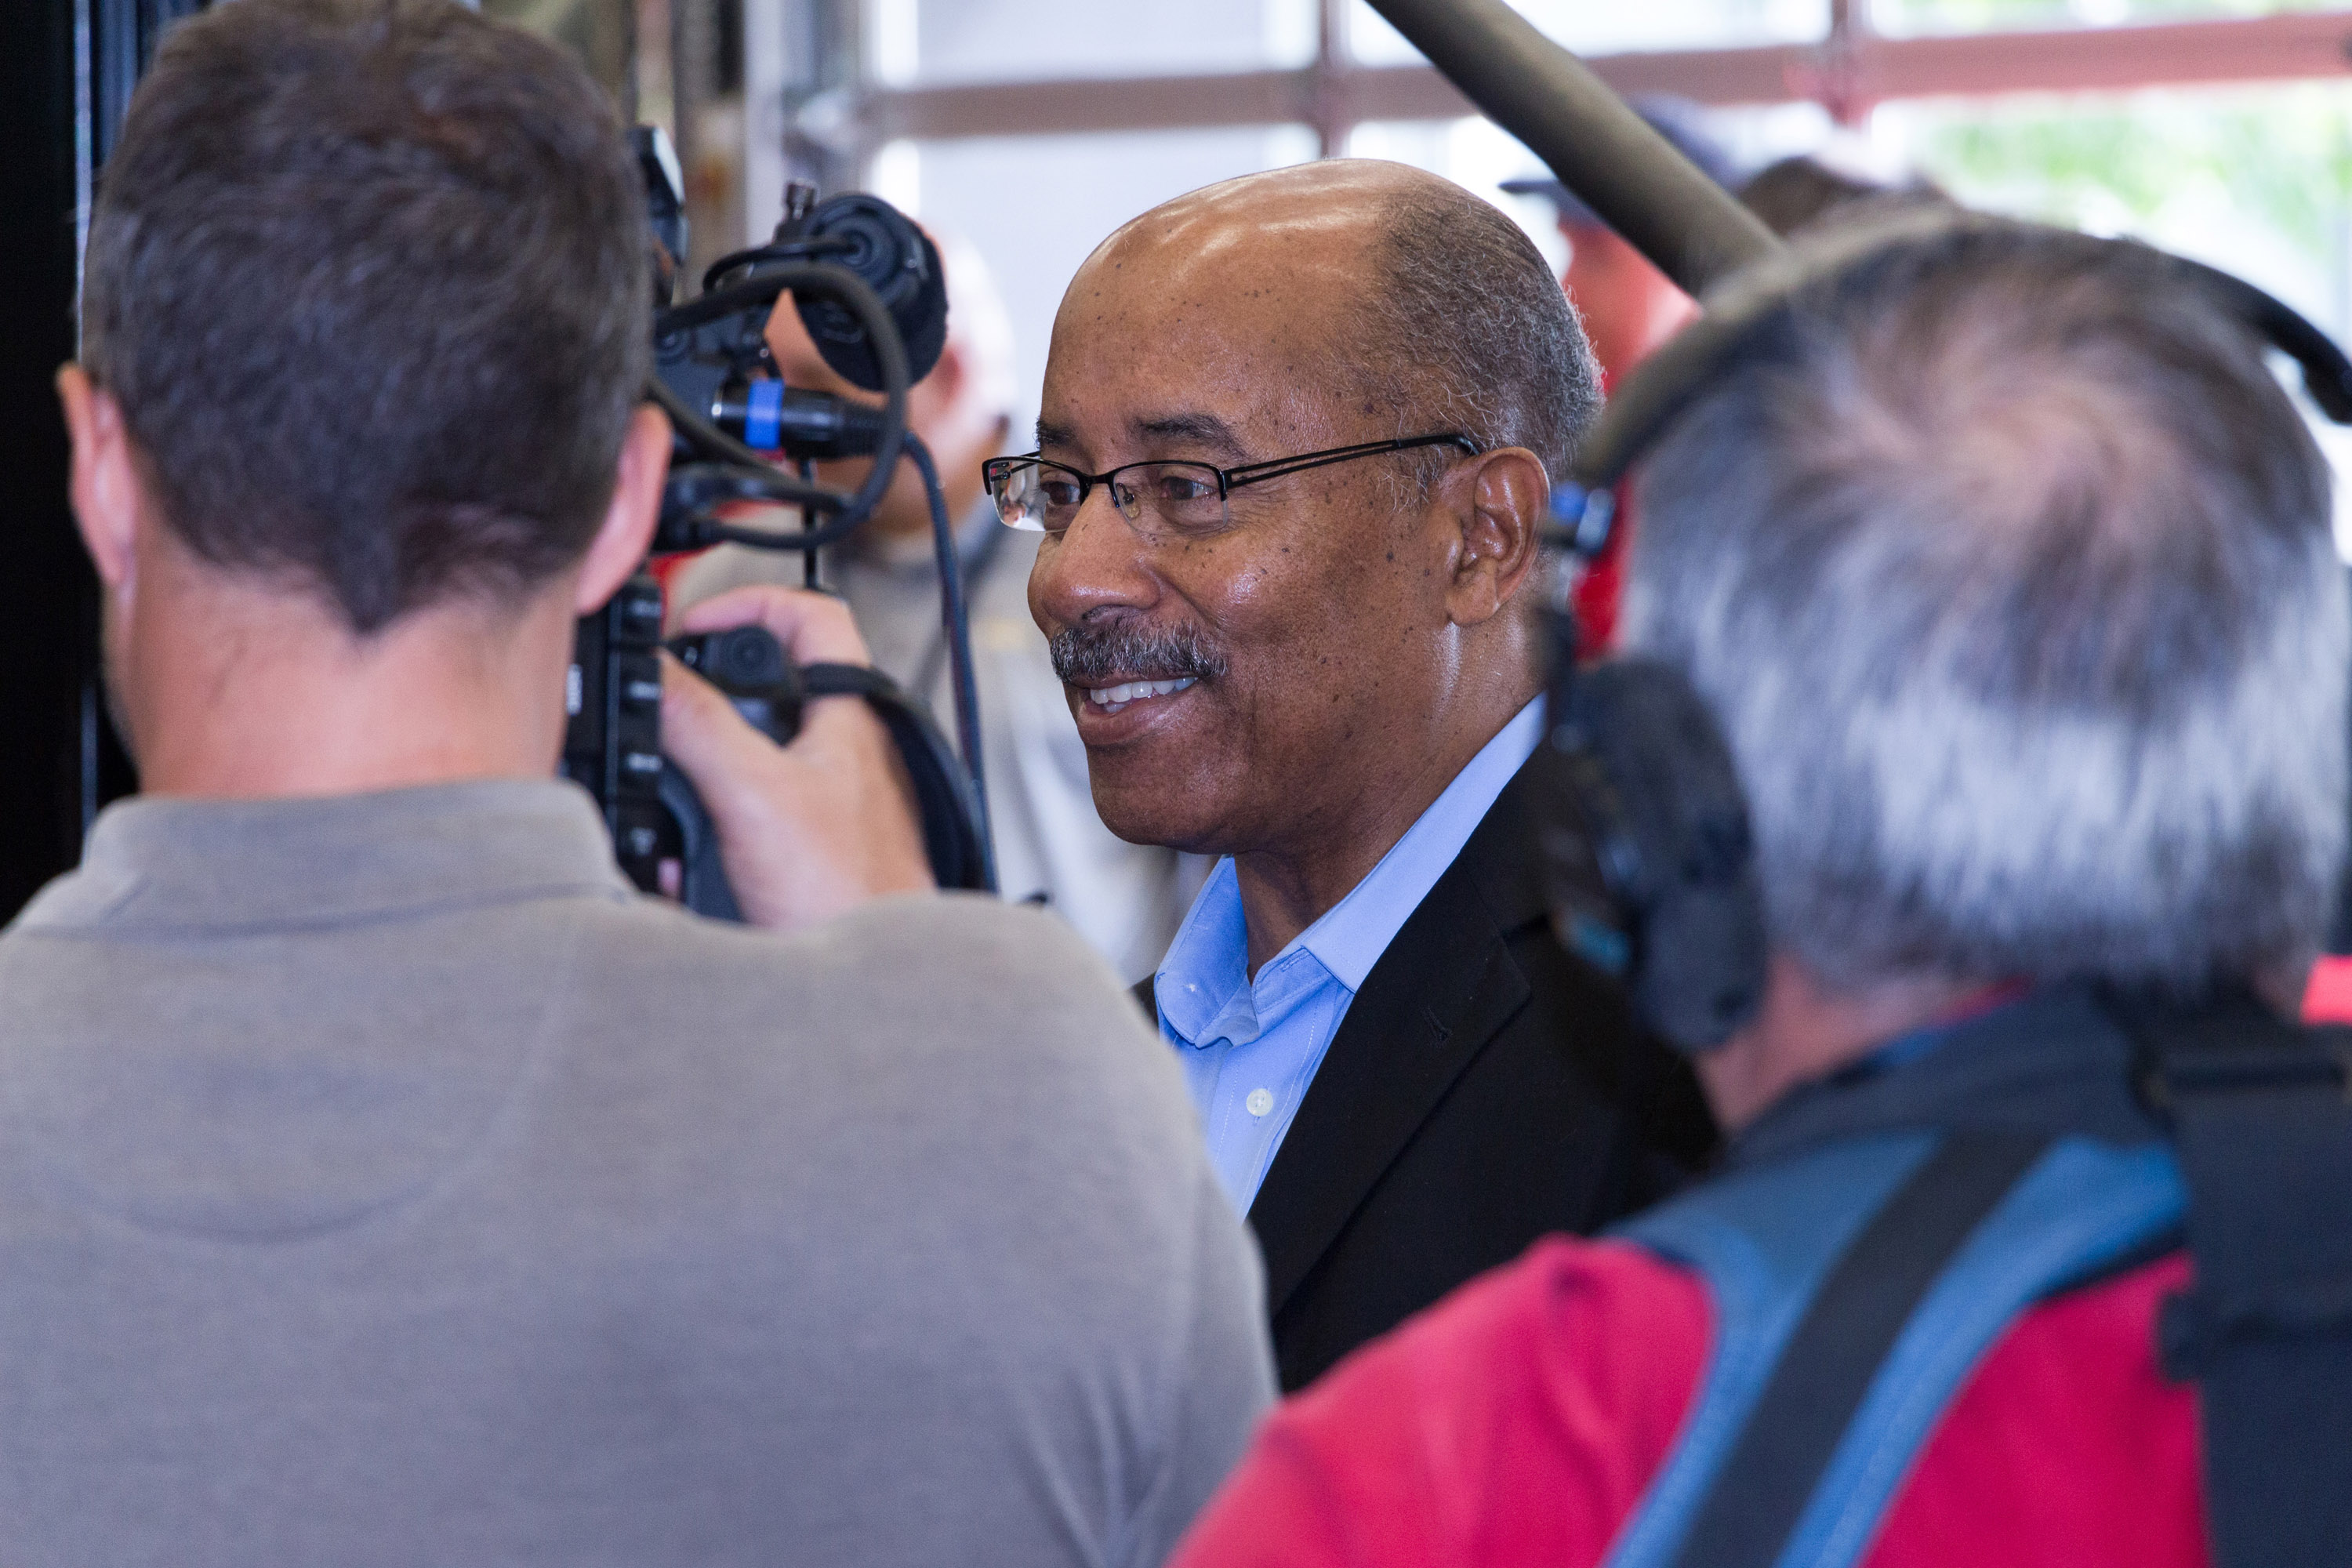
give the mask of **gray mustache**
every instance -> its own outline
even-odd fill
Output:
[[[1081,626],[1065,629],[1049,639],[1050,656],[1057,676],[1067,685],[1102,685],[1112,676],[1146,680],[1218,678],[1226,672],[1225,661],[1194,628],[1182,626],[1158,632],[1126,626],[1092,632]]]

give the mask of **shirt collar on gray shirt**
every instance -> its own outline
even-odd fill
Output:
[[[136,797],[110,805],[94,826],[80,869],[49,885],[18,918],[23,929],[86,927],[216,931],[327,925],[567,894],[635,895],[615,866],[601,820],[584,792],[559,781],[489,780],[335,796],[244,800]]]

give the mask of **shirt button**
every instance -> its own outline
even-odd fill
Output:
[[[1253,1117],[1264,1117],[1274,1108],[1274,1097],[1267,1089],[1260,1088],[1250,1092],[1244,1102],[1245,1108]]]

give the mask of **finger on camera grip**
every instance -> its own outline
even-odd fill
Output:
[[[763,752],[772,751],[772,742],[743,718],[723,693],[665,650],[661,654],[663,751],[682,769],[708,805],[723,811],[726,798],[750,785],[740,775],[746,766],[756,766]]]
[[[871,656],[846,605],[837,599],[815,591],[757,584],[734,588],[692,605],[680,618],[681,629],[693,634],[756,624],[765,626],[798,664],[839,663],[864,666],[871,663]]]

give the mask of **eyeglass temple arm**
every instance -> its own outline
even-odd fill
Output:
[[[1469,437],[1460,435],[1441,435],[1420,437],[1368,443],[1300,458],[1286,458],[1220,471],[1227,489],[1367,456],[1440,445],[1454,445],[1471,456],[1479,450]]]

